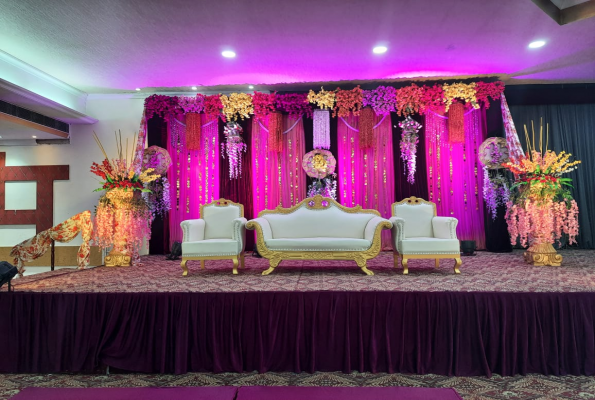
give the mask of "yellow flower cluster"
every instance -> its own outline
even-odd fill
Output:
[[[325,91],[321,86],[321,90],[317,93],[311,90],[309,91],[307,99],[311,103],[316,104],[322,109],[333,109],[335,103],[336,93],[333,91]]]
[[[448,111],[450,106],[455,98],[461,99],[470,104],[476,109],[480,107],[477,102],[476,95],[475,83],[466,84],[462,83],[456,83],[451,85],[447,84],[443,85],[444,98],[445,106],[445,111]]]
[[[223,105],[223,111],[228,121],[236,121],[239,116],[242,120],[249,117],[249,115],[254,113],[254,109],[252,101],[252,97],[248,94],[244,93],[232,93],[228,96],[223,94],[220,98],[221,102]]]
[[[160,177],[160,175],[156,174],[152,174],[152,172],[156,169],[152,168],[148,168],[140,174],[139,179],[140,181],[144,183],[148,183],[154,181]]]
[[[581,160],[576,160],[569,163],[569,158],[573,155],[562,151],[553,161],[551,164],[551,173],[555,175],[559,175],[572,171],[573,167],[581,163]],[[553,153],[555,156],[555,152],[550,152]]]
[[[515,174],[526,174],[535,173],[538,167],[542,173],[549,169],[548,175],[559,176],[565,173],[572,171],[576,165],[580,164],[581,160],[569,161],[569,160],[572,155],[563,151],[558,154],[548,149],[543,155],[537,151],[531,151],[531,158],[528,157],[521,160],[519,164],[514,164],[510,162],[503,164],[508,168],[512,170]]]

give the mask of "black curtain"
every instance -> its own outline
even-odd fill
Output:
[[[563,150],[572,154],[574,159],[583,161],[576,170],[567,175],[574,181],[572,192],[579,208],[579,222],[580,226],[579,235],[577,239],[579,247],[591,249],[595,248],[595,211],[593,207],[595,195],[595,162],[595,104],[560,104],[556,105],[516,105],[509,107],[524,149],[526,149],[526,143],[523,126],[526,125],[530,136],[531,134],[531,120],[534,124],[536,133],[536,141],[539,133],[540,119],[543,119],[545,142],[545,135],[546,123],[549,123],[549,148],[559,153]]]
[[[149,254],[164,254],[169,253],[169,221],[168,214],[164,216],[156,216],[151,226],[151,235],[149,243]],[[167,125],[163,118],[158,116],[154,116],[147,121],[147,143],[149,147],[155,145],[167,149]]]

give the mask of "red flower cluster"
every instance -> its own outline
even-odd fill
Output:
[[[221,112],[223,108],[223,105],[220,99],[220,95],[215,95],[205,96],[204,101],[204,110],[205,114],[211,118],[216,118],[220,116],[225,123],[225,117]]]
[[[476,91],[476,98],[478,102],[482,102],[487,110],[490,106],[489,97],[493,100],[498,100],[503,92],[504,90],[504,86],[503,82],[499,81],[487,83],[482,81],[476,83],[475,89]]]
[[[533,176],[522,179],[526,182],[535,181],[537,181],[541,183],[558,183],[558,178],[555,177],[550,175],[539,175],[537,176]]]
[[[103,189],[114,189],[119,188],[128,189],[132,189],[136,188],[141,189],[143,188],[143,184],[139,181],[135,182],[133,182],[129,180],[125,180],[121,181],[109,182],[104,182]]]
[[[359,115],[362,107],[363,92],[359,85],[357,87],[351,90],[342,90],[339,88],[336,89],[335,106],[333,113],[333,117],[339,116],[340,117],[348,117],[352,111],[354,115]]]
[[[94,162],[92,164],[90,171],[94,174],[100,177],[105,180],[106,178],[107,180],[107,175],[112,175],[112,168],[108,160],[104,159],[101,165]]]
[[[276,92],[268,94],[255,91],[252,97],[252,101],[254,109],[254,115],[257,120],[261,120],[267,117],[271,113],[275,112],[275,102]]]

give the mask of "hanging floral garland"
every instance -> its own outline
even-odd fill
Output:
[[[451,105],[455,99],[462,99],[465,103],[469,103],[473,108],[477,109],[481,106],[477,103],[476,92],[476,88],[475,90],[476,83],[465,84],[463,83],[457,83],[450,85],[445,83],[443,86],[444,95],[445,111],[448,111]]]
[[[374,116],[375,114],[371,107],[366,107],[360,112],[359,125],[359,144],[361,149],[369,148],[373,146],[374,142],[374,136],[373,132],[374,128]]]
[[[445,112],[444,95],[444,91],[442,85],[435,84],[434,86],[423,86],[423,93],[421,97],[421,102],[420,113],[424,114],[428,112],[433,112],[438,114],[442,114]]]
[[[221,143],[221,152],[223,159],[227,158],[229,161],[229,175],[230,179],[235,179],[241,177],[242,169],[242,152],[247,152],[247,147],[241,135],[243,130],[237,122],[232,121],[227,123],[224,129],[225,143]]]
[[[221,102],[223,106],[223,111],[228,121],[236,121],[239,116],[242,120],[250,117],[250,114],[253,114],[254,110],[252,103],[252,98],[249,94],[243,93],[231,93],[229,96],[225,95],[220,95]]]
[[[450,107],[448,114],[448,118],[449,140],[450,143],[465,143],[465,124],[464,119],[465,111],[465,107],[460,101],[455,101]]]
[[[321,86],[321,90],[317,93],[312,90],[309,91],[307,98],[310,103],[315,104],[321,109],[333,109],[335,103],[336,95],[335,91],[325,91]]]
[[[404,171],[407,176],[407,180],[410,184],[414,184],[415,180],[417,145],[419,141],[418,132],[421,128],[423,126],[409,116],[398,124],[402,131],[401,139],[400,143],[401,157],[404,163]]]
[[[276,111],[275,105],[276,99],[276,93],[269,93],[271,94],[256,92],[256,90],[252,96],[252,103],[253,105],[255,118],[260,121],[265,119],[270,114]]]
[[[510,188],[508,180],[499,170],[503,164],[509,161],[508,149],[506,145],[506,139],[497,137],[492,137],[485,140],[480,146],[478,152],[478,157],[483,167],[484,178],[483,183],[483,195],[487,210],[493,220],[497,218],[497,210],[498,206],[505,206],[508,202],[510,198]]]
[[[198,94],[194,97],[179,97],[178,106],[186,114],[186,145],[188,150],[198,150],[200,146],[201,128],[202,130],[200,113],[204,110],[204,95]]]
[[[268,147],[269,151],[279,153],[282,151],[283,145],[283,133],[282,114],[277,112],[269,114],[269,122],[268,126],[269,130],[268,141]]]
[[[339,88],[337,88],[336,93],[336,102],[335,107],[333,113],[333,117],[348,117],[352,113],[357,116],[360,112],[362,105],[363,92],[359,85],[357,87],[351,90],[342,90]]]
[[[318,109],[314,111],[313,118],[313,147],[316,149],[330,149],[330,114],[328,110],[322,110]]]
[[[397,102],[396,89],[392,87],[379,86],[377,89],[364,91],[362,102],[364,107],[369,105],[377,115],[385,115],[396,111],[395,106]]]
[[[307,93],[294,93],[290,94],[276,94],[275,104],[276,108],[280,111],[288,113],[290,118],[296,119],[303,115],[304,117],[312,118],[312,109],[309,103]]]

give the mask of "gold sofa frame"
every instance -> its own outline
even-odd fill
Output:
[[[244,251],[238,255],[232,256],[215,256],[193,257],[182,257],[181,266],[183,270],[183,276],[188,276],[188,271],[187,262],[190,260],[200,260],[201,268],[205,270],[205,260],[224,260],[231,259],[233,263],[233,274],[237,275],[239,264],[243,269],[245,266],[245,262]],[[222,207],[226,207],[230,205],[238,206],[240,210],[240,214],[239,218],[244,218],[244,207],[242,204],[233,202],[233,201],[222,198],[209,203],[201,205],[200,208],[200,217],[204,216],[203,211],[204,207],[211,206]]]
[[[282,260],[354,260],[361,269],[366,275],[374,275],[373,272],[367,269],[367,260],[374,258],[378,255],[381,249],[381,233],[382,229],[391,229],[391,224],[387,221],[381,222],[376,228],[371,247],[363,251],[277,251],[267,248],[264,238],[261,226],[256,221],[249,221],[245,228],[251,230],[256,230],[257,234],[257,248],[260,255],[269,260],[269,268],[262,273],[262,275],[270,275]],[[320,194],[316,196],[304,199],[296,205],[290,208],[284,208],[280,206],[273,210],[264,210],[259,213],[258,217],[268,214],[289,214],[304,206],[309,209],[324,209],[329,208],[332,204],[347,213],[361,213],[372,214],[379,217],[381,216],[378,211],[370,209],[364,209],[360,206],[352,207],[347,207],[343,206],[331,198],[322,197]],[[323,201],[329,202],[325,207]],[[309,205],[310,201],[314,203],[312,206]]]
[[[393,249],[394,267],[398,269],[399,259],[400,258],[403,269],[403,274],[408,274],[408,259],[435,259],[435,267],[438,268],[440,259],[454,259],[455,261],[454,270],[455,274],[460,274],[459,268],[462,264],[462,261],[460,257],[460,253],[446,254],[432,254],[424,255],[406,254],[400,255],[396,249]],[[398,218],[395,214],[395,206],[401,204],[427,204],[433,206],[434,217],[437,217],[437,209],[435,203],[413,196],[391,204],[391,215]]]

